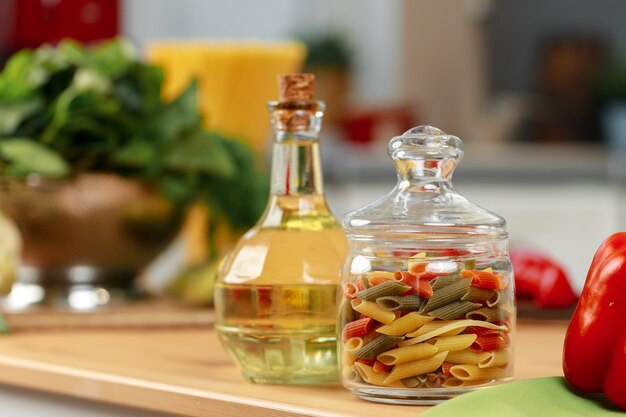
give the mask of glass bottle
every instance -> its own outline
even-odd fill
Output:
[[[245,234],[225,261],[220,271],[216,288],[216,327],[222,343],[241,368],[244,377],[254,382],[284,384],[314,384],[339,380],[336,341],[336,306],[339,279],[345,248],[345,235],[327,205],[323,191],[318,139],[325,103],[312,99],[313,75],[295,74],[279,78],[280,100],[268,103],[274,132],[270,201],[264,214],[255,227]]]
[[[450,182],[452,174],[463,154],[463,145],[460,139],[428,126],[420,126],[392,139],[388,151],[396,167],[398,179],[396,187],[383,197],[346,215],[342,221],[348,240],[348,253],[344,265],[339,324],[341,331],[341,365],[343,384],[357,396],[372,401],[413,404],[433,404],[471,389],[511,380],[513,375],[512,333],[515,325],[514,281],[508,254],[507,232],[504,219],[476,205],[457,193]]]

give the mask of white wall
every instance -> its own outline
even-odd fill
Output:
[[[354,49],[357,66],[354,88],[359,99],[378,104],[401,97],[401,73],[403,65],[401,42],[402,30],[401,26],[402,0],[235,0],[124,0],[123,5],[123,32],[140,46],[157,39],[251,39],[268,40],[287,39],[299,34],[322,33],[333,31],[343,32]]]

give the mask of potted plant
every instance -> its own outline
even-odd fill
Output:
[[[17,223],[23,238],[23,267],[18,282],[43,288],[47,297],[67,297],[68,291],[83,290],[97,298],[104,294],[91,291],[103,287],[109,296],[116,290],[127,292],[138,272],[163,249],[175,234],[187,207],[196,202],[206,203],[212,214],[213,223],[223,220],[233,229],[246,229],[255,222],[264,206],[266,197],[266,178],[257,171],[253,154],[240,142],[203,128],[197,105],[197,85],[193,81],[182,94],[170,101],[161,98],[163,75],[161,68],[141,62],[129,44],[122,40],[111,40],[90,49],[72,41],[64,41],[55,46],[45,45],[35,50],[22,50],[10,58],[0,76],[0,208]],[[212,236],[214,228],[209,227],[208,234]]]

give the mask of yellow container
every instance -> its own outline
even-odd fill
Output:
[[[248,144],[259,154],[264,154],[268,145],[269,124],[267,120],[266,103],[275,96],[276,77],[280,74],[297,72],[301,69],[306,53],[306,48],[302,43],[293,41],[277,42],[191,41],[168,41],[149,44],[147,51],[148,60],[163,67],[165,72],[164,92],[165,98],[172,98],[182,91],[194,77],[198,78],[200,93],[200,109],[206,127],[240,139]]]

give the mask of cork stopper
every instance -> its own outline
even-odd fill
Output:
[[[310,101],[313,99],[314,83],[315,78],[314,74],[307,74],[300,73],[296,74],[289,74],[278,76],[279,94],[279,101]]]

